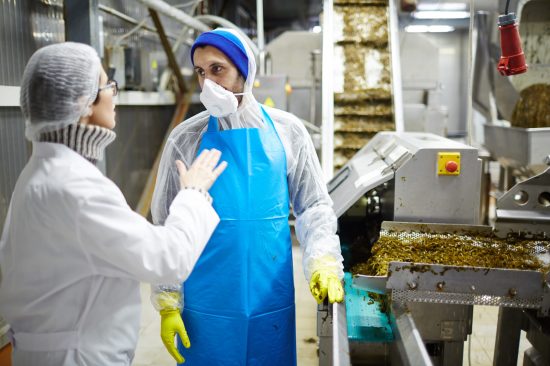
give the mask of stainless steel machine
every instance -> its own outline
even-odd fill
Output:
[[[448,311],[461,305],[487,305],[504,307],[514,315],[526,311],[531,311],[536,319],[543,319],[548,313],[548,275],[537,271],[458,266],[399,262],[390,262],[387,277],[380,278],[365,276],[358,276],[353,279],[354,287],[376,290],[382,287],[391,295],[389,322],[394,334],[394,341],[392,345],[388,364],[395,365],[462,365],[462,360],[444,352],[439,358],[433,358],[432,349],[425,347],[426,337],[435,332],[443,339],[447,339],[462,331],[465,324],[452,319],[444,319],[439,328],[431,326],[427,329],[426,320],[438,314],[437,310],[442,308]],[[480,237],[491,235],[492,229],[486,226],[438,224],[399,223],[385,222],[382,227],[382,236],[405,240],[420,236],[423,240],[436,240],[452,236],[470,241]],[[505,322],[500,325],[497,334],[508,341],[501,344],[510,348],[499,347],[495,354],[495,365],[517,365],[517,343],[515,358],[505,359],[504,355],[514,349],[506,333],[514,328],[515,323]],[[548,256],[548,241],[536,241],[534,247],[542,257]],[[436,312],[417,314],[417,306],[424,306],[429,303]]]
[[[349,271],[352,266],[367,260],[373,243],[378,239],[382,221],[432,222],[476,225],[479,218],[481,163],[475,148],[430,133],[379,132],[341,169],[328,184],[328,189],[334,202],[334,208],[339,220],[339,234],[341,239],[345,270]],[[462,360],[463,342],[471,331],[472,307],[460,305],[446,306],[414,303],[408,306],[418,320],[420,335],[430,349],[431,357],[435,360],[455,360],[455,365]],[[368,364],[391,364],[390,353],[396,343],[388,339],[384,341],[355,339],[349,343],[353,363]],[[327,333],[329,308],[321,308],[319,312],[320,364],[330,364],[332,342],[331,333]],[[352,300],[353,291],[347,291],[347,301]],[[356,300],[361,302],[361,292]]]
[[[328,184],[328,189],[334,204],[334,210],[339,219],[339,235],[344,245],[342,250],[348,268],[366,259],[370,252],[370,246],[377,240],[381,221],[427,222],[477,224],[479,219],[481,163],[476,149],[433,134],[419,133],[380,132],[351,159],[333,178]],[[365,245],[353,245],[358,240]]]
[[[494,358],[494,365],[516,365],[518,357],[518,347],[521,330],[526,331],[527,339],[532,345],[523,355],[523,366],[541,366],[550,364],[550,350],[548,346],[550,342],[550,276],[547,272],[543,281],[525,278],[518,286],[523,287],[533,284],[538,285],[536,300],[540,301],[531,310],[526,306],[500,307],[497,329]],[[550,168],[547,168],[544,172],[514,186],[497,201],[495,231],[498,236],[521,236],[536,239],[544,239],[548,241],[550,236]],[[550,254],[544,250],[540,250],[537,254],[547,265],[550,261]]]
[[[494,362],[498,365],[517,365],[519,330],[526,330],[533,347],[524,356],[524,365],[550,365],[549,342],[550,276],[538,271],[390,262],[387,277],[362,276],[346,277],[346,303],[319,307],[318,320],[321,365],[462,365],[463,344],[472,328],[472,305],[491,305],[500,307]],[[497,222],[495,228],[477,225],[479,205],[481,166],[476,149],[432,134],[383,132],[378,134],[338,172],[328,185],[339,219],[339,228],[346,271],[369,256],[372,245],[379,236],[400,238],[423,237],[430,240],[448,235],[468,237],[493,234],[512,238],[521,235],[534,241],[533,253],[546,264],[550,263],[548,235],[550,231],[550,170],[517,185],[503,196],[497,203]],[[381,293],[391,295],[387,306],[387,320],[373,319],[368,309],[372,300],[365,295],[372,293]],[[456,162],[460,156],[459,170],[450,161]],[[354,303],[362,303],[359,309]]]

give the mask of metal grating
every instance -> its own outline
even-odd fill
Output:
[[[475,305],[502,306],[518,308],[524,308],[537,309],[541,307],[542,303],[542,297],[528,298],[514,298],[498,296],[472,294],[456,293],[446,293],[430,291],[416,291],[392,290],[392,301],[402,303],[417,302],[462,305]]]

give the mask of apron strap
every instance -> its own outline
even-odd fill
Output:
[[[273,122],[271,118],[267,112],[266,111],[264,107],[260,104],[259,105],[261,110],[265,120],[266,120],[267,124],[272,130],[276,132]]]
[[[13,332],[13,347],[20,350],[40,352],[58,351],[78,348],[79,342],[79,334],[75,331],[70,331],[66,332],[38,333]]]
[[[208,127],[207,132],[217,132],[218,130],[218,119],[215,117],[211,115],[209,117]]]

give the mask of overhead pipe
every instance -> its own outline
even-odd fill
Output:
[[[136,0],[141,3],[147,7],[156,11],[161,14],[165,15],[201,32],[205,32],[211,30],[208,26],[202,22],[190,16],[184,12],[179,9],[172,6],[161,0]]]
[[[261,48],[259,49],[241,29],[233,23],[221,17],[213,15],[201,15],[194,17],[192,17],[175,7],[168,4],[161,0],[137,0],[146,6],[155,10],[160,13],[170,17],[185,24],[189,27],[204,32],[211,30],[211,29],[204,21],[211,23],[220,25],[224,27],[236,30],[247,42],[256,57],[260,54],[260,49],[264,48],[263,21],[263,6],[261,6],[261,42]]]
[[[131,24],[138,26],[143,29],[153,33],[157,33],[156,29],[146,24],[144,24],[136,19],[129,16],[128,15],[110,7],[100,4],[99,3],[98,9],[106,13],[114,16]],[[176,35],[166,33],[168,37],[173,39],[177,39]]]

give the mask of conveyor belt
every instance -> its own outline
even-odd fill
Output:
[[[470,305],[487,305],[537,309],[544,315],[548,314],[550,307],[550,275],[544,271],[450,265],[444,264],[401,262],[390,260],[389,264],[386,288],[391,291],[392,301],[401,303],[418,302]],[[475,235],[486,231],[491,228],[461,225],[427,224],[386,222],[382,226],[382,235],[391,235],[403,237],[412,236],[424,236],[429,240],[430,235],[439,237],[444,233],[456,235]],[[541,257],[543,262],[547,260],[548,242],[540,241],[533,241],[534,256]],[[369,276],[365,276],[361,282],[368,286]]]
[[[389,342],[393,341],[393,335],[387,315],[383,310],[383,304],[380,303],[379,297],[370,295],[366,290],[360,289],[353,286],[352,275],[347,271],[344,276],[346,297],[345,298],[347,323],[348,337],[350,341],[373,342]]]

